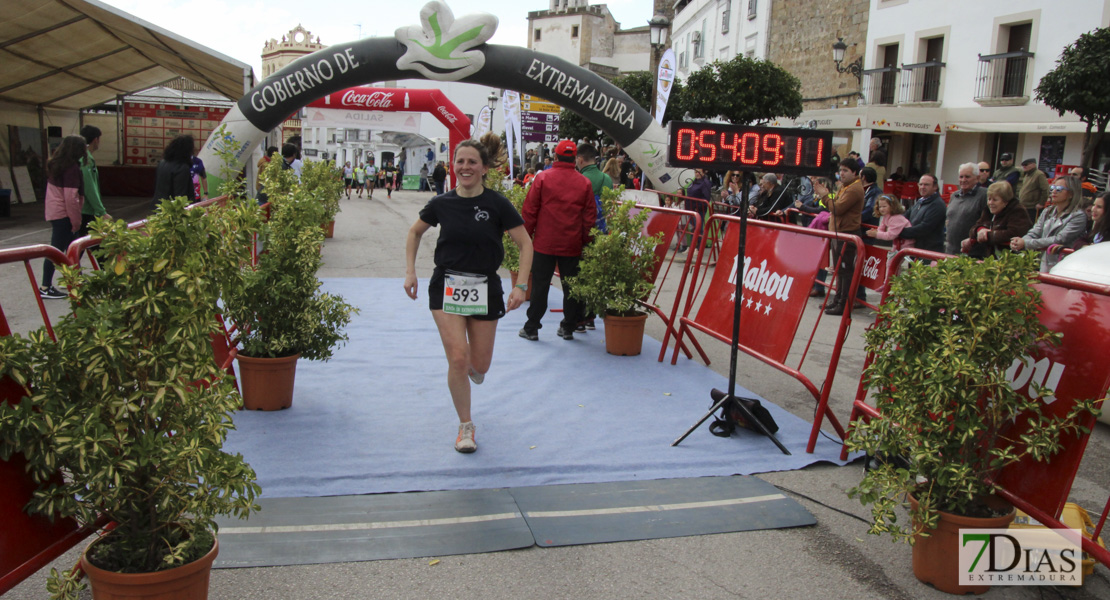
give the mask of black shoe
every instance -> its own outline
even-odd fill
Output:
[[[40,297],[44,299],[63,299],[68,297],[67,294],[59,290],[52,285],[39,288]]]
[[[827,307],[824,314],[835,316],[843,315],[846,306],[842,303],[837,302],[832,305]]]
[[[538,332],[536,331],[529,330],[526,328],[522,328],[519,332],[519,337],[532,341],[538,341]]]
[[[564,327],[560,326],[557,331],[556,335],[566,340],[573,340],[573,331],[568,329],[564,329]]]
[[[585,333],[587,329],[586,326],[585,322],[580,322],[577,326],[574,331],[576,333]]]
[[[816,285],[811,291],[809,297],[817,298],[821,298],[825,296],[825,292],[822,286]]]
[[[585,329],[591,331],[596,329],[595,321],[592,319],[585,322]]]

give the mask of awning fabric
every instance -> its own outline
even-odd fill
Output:
[[[234,100],[244,94],[244,73],[253,85],[254,74],[251,67],[95,0],[5,0],[0,32],[0,101],[59,109],[84,109],[182,76]]]

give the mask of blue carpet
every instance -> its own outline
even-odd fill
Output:
[[[568,342],[555,336],[559,315],[547,314],[537,343],[516,336],[526,317],[522,307],[500,320],[493,364],[482,386],[473,386],[473,412],[479,450],[467,456],[452,450],[458,423],[446,385],[446,362],[436,328],[427,307],[426,281],[421,281],[420,298],[414,302],[404,294],[401,279],[325,279],[324,287],[362,309],[347,329],[351,341],[328,362],[299,361],[293,407],[280,412],[240,412],[224,449],[243,454],[258,474],[264,497],[303,497],[429,490],[475,489],[745,474],[798,469],[821,460],[839,464],[839,446],[820,437],[814,455],[803,452],[811,424],[765,401],[780,427],[778,437],[794,455],[784,456],[767,438],[743,430],[727,439],[711,436],[705,424],[676,448],[669,445],[709,409],[711,388],[726,389],[727,379],[695,361],[682,359],[677,366],[656,362],[660,342],[645,337],[643,353],[636,357],[615,357],[604,352],[603,325]],[[560,292],[552,288],[551,306],[560,307]],[[756,396],[738,387],[738,394]]]

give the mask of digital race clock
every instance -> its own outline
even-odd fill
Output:
[[[832,151],[832,132],[808,129],[795,129],[694,122],[679,122],[671,121],[668,138],[667,165],[673,167],[700,168],[719,171],[738,170],[805,175],[826,174],[830,172],[830,159]]]

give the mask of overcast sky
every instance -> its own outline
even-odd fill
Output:
[[[100,0],[100,1],[211,49],[252,66],[257,77],[261,75],[261,53],[264,43],[271,38],[279,39],[299,23],[326,46],[366,37],[392,37],[397,27],[419,24],[419,12],[425,3],[388,0]],[[498,30],[489,43],[527,46],[527,12],[549,8],[548,0],[447,0],[447,4],[457,16],[479,12],[493,13],[499,20]],[[605,3],[623,29],[645,25],[652,15],[652,2],[648,0],[612,0]]]

